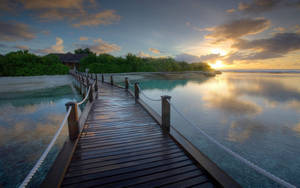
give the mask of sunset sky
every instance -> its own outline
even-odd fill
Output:
[[[227,69],[300,69],[300,0],[252,0],[248,1],[224,0],[111,0],[104,1],[90,0],[0,0],[0,53],[3,54],[20,49],[27,49],[33,53],[41,55],[52,53],[62,53],[72,51],[77,48],[84,48],[88,47],[93,51],[99,53],[109,53],[116,56],[121,56],[131,53],[145,57],[164,57],[169,56],[179,60],[184,60],[190,62],[197,62],[201,61],[209,63],[213,68]]]

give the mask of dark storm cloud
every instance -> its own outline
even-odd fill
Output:
[[[30,40],[35,38],[35,36],[34,32],[28,25],[21,23],[16,23],[18,22],[12,23],[11,23],[0,21],[0,41],[9,41],[26,40]]]
[[[240,39],[235,42],[232,46],[240,51],[241,50],[251,50],[255,51],[255,52],[244,54],[246,53],[238,52],[229,55],[226,60],[246,60],[267,59],[281,57],[292,51],[299,50],[300,50],[300,34],[298,33],[277,33],[277,34],[270,38],[264,39],[260,39],[252,40],[252,41]]]

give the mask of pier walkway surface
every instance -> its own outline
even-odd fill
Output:
[[[75,150],[68,168],[61,185],[63,187],[219,187],[219,184],[178,144],[167,133],[166,134],[154,120],[134,98],[131,94],[123,89],[104,83],[99,85],[98,98],[94,101]]]

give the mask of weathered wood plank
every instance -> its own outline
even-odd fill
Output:
[[[192,186],[201,184],[210,183],[215,186],[214,180],[191,158],[183,150],[167,133],[163,133],[159,125],[159,121],[155,121],[148,113],[126,90],[114,87],[103,83],[98,90],[98,99],[94,101],[94,104],[85,123],[85,127],[80,136],[78,144],[71,161],[67,172],[64,177],[62,187],[125,187],[133,186],[140,187],[154,187],[166,185],[170,186],[179,187],[183,185],[188,185]]]

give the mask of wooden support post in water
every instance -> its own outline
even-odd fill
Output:
[[[112,85],[114,85],[113,76],[111,74],[110,79],[111,86]]]
[[[104,75],[102,73],[102,84],[104,81]]]
[[[77,107],[77,103],[73,102],[69,102],[65,104],[67,109],[72,108],[70,113],[68,117],[68,124],[69,136],[70,140],[76,140],[79,134],[79,127],[78,120],[79,122]]]
[[[98,84],[97,73],[95,76],[95,90],[97,93],[98,89]]]
[[[92,103],[93,101],[93,88],[91,84],[90,88],[89,97],[88,95],[89,99],[89,102]]]
[[[125,77],[125,89],[128,90],[129,86],[129,84],[128,77]]]
[[[139,91],[140,93],[137,81],[134,85],[135,91],[135,100],[139,99]]]
[[[170,102],[169,104],[168,100],[171,100],[171,96],[161,96],[162,106],[162,116],[161,114],[162,120],[162,129],[167,132],[171,131],[170,130]]]

